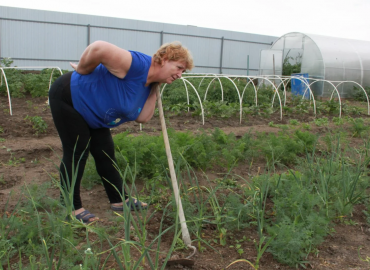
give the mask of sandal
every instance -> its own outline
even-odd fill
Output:
[[[89,224],[95,221],[96,220],[90,221],[88,221],[92,218],[97,217],[93,214],[92,214],[87,210],[84,211],[79,214],[75,216],[76,219],[83,222],[85,224]]]
[[[141,204],[143,203],[137,199],[128,199],[130,200],[126,202],[126,204],[131,211],[138,210],[144,210],[148,208],[148,205],[145,206]],[[121,206],[117,206],[111,205],[111,209],[115,211],[123,211],[123,205]]]

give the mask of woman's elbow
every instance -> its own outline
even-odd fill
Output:
[[[139,116],[135,121],[135,122],[143,124],[147,123],[151,118],[152,117],[148,117],[144,118],[146,117],[141,117]]]

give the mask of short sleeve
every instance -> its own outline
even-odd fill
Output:
[[[136,78],[144,76],[146,76],[150,66],[151,62],[151,57],[148,55],[138,52],[134,51],[130,51],[130,52],[132,56],[132,62],[129,70],[125,78],[129,79]]]

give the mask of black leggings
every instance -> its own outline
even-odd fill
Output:
[[[69,72],[58,78],[51,87],[49,94],[50,106],[53,119],[61,140],[63,149],[63,156],[60,168],[60,177],[62,186],[65,179],[72,180],[72,165],[74,157],[74,171],[77,175],[74,191],[73,203],[76,210],[82,208],[82,204],[80,196],[80,184],[87,159],[90,151],[95,161],[96,167],[98,173],[102,179],[106,192],[111,203],[117,203],[122,202],[121,194],[122,190],[122,180],[119,173],[113,165],[116,161],[114,153],[114,144],[109,128],[91,129],[81,115],[74,109],[71,96],[70,83],[72,72]],[[119,191],[119,192],[112,186],[113,184]],[[125,199],[128,197],[124,194]]]

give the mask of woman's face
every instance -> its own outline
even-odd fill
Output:
[[[170,84],[177,79],[181,78],[182,74],[186,71],[186,66],[184,62],[178,61],[174,61],[164,60],[162,65],[161,68],[161,81],[159,82]]]

